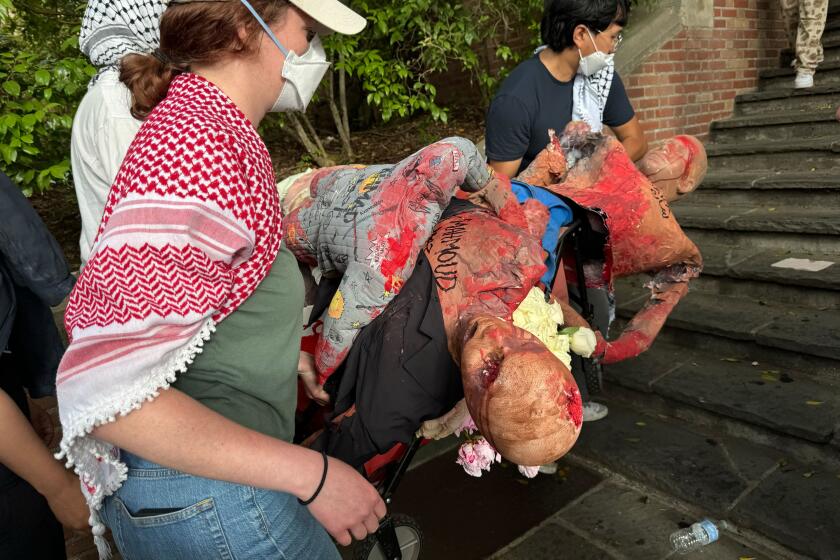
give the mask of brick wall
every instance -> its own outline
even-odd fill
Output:
[[[757,88],[759,70],[779,67],[779,52],[787,46],[778,0],[714,0],[713,27],[685,28],[648,57],[632,74],[622,76],[630,98],[645,128],[651,143],[682,133],[693,134],[705,140],[711,122],[732,117],[735,95]],[[455,68],[433,80],[438,86],[439,103],[450,104],[462,102],[481,103],[480,92],[467,74]],[[521,32],[508,32],[500,41],[524,52],[528,47],[529,37]],[[489,44],[476,48],[494,72],[502,63],[494,57],[496,44]]]
[[[711,121],[729,118],[732,114],[735,95],[757,87],[759,70],[778,67],[780,50],[787,46],[777,0],[714,0],[714,26],[710,28],[686,28],[647,58],[633,74],[623,77],[630,98],[648,134],[649,141],[654,142],[682,133],[693,134],[705,140]]]

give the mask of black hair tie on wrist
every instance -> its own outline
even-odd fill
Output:
[[[299,505],[307,506],[313,502],[318,496],[322,490],[324,486],[326,480],[328,469],[328,457],[326,453],[322,450],[322,454],[324,466],[321,480],[314,494],[307,500],[303,501],[298,498]]]

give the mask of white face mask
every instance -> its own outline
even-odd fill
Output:
[[[599,50],[594,38],[589,30],[587,30],[595,48],[595,52],[584,57],[579,48],[580,62],[578,72],[587,77],[591,76],[602,70],[613,62],[614,55],[605,53]]]
[[[282,45],[266,23],[247,0],[240,0],[249,9],[275,44],[286,57],[281,75],[285,80],[279,96],[269,112],[278,112],[305,111],[330,65],[326,59],[326,55],[318,35],[312,40],[308,50],[301,56],[287,49]]]

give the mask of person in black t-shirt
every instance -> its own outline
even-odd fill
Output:
[[[622,143],[633,161],[642,158],[648,150],[644,132],[629,100],[621,79],[614,69],[613,56],[622,39],[621,33],[629,14],[628,0],[547,0],[541,26],[541,35],[544,46],[533,57],[520,64],[505,81],[493,101],[487,114],[486,137],[486,154],[492,168],[509,177],[514,177],[524,170],[549,141],[548,130],[553,129],[560,133],[571,120],[586,120],[594,131],[599,131],[602,125],[608,126]]]
[[[622,80],[615,70],[614,55],[622,40],[622,31],[627,22],[630,9],[629,0],[546,0],[541,26],[541,38],[544,45],[529,59],[517,66],[501,86],[488,111],[486,127],[486,153],[489,165],[497,172],[513,178],[519,175],[549,143],[549,129],[561,133],[572,120],[583,120],[597,133],[607,125],[623,145],[632,161],[640,160],[647,152],[647,142],[643,130],[626,93]],[[614,304],[605,290],[589,289],[589,299],[595,310],[594,328],[606,334],[612,320]],[[607,406],[589,400],[589,393],[579,365],[573,369],[584,398],[584,421],[597,420],[607,415]]]

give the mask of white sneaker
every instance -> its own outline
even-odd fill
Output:
[[[814,78],[813,74],[807,74],[798,72],[795,79],[794,84],[794,88],[799,89],[810,88],[814,86]]]
[[[583,422],[590,422],[600,420],[608,415],[608,406],[592,401],[583,402]]]

